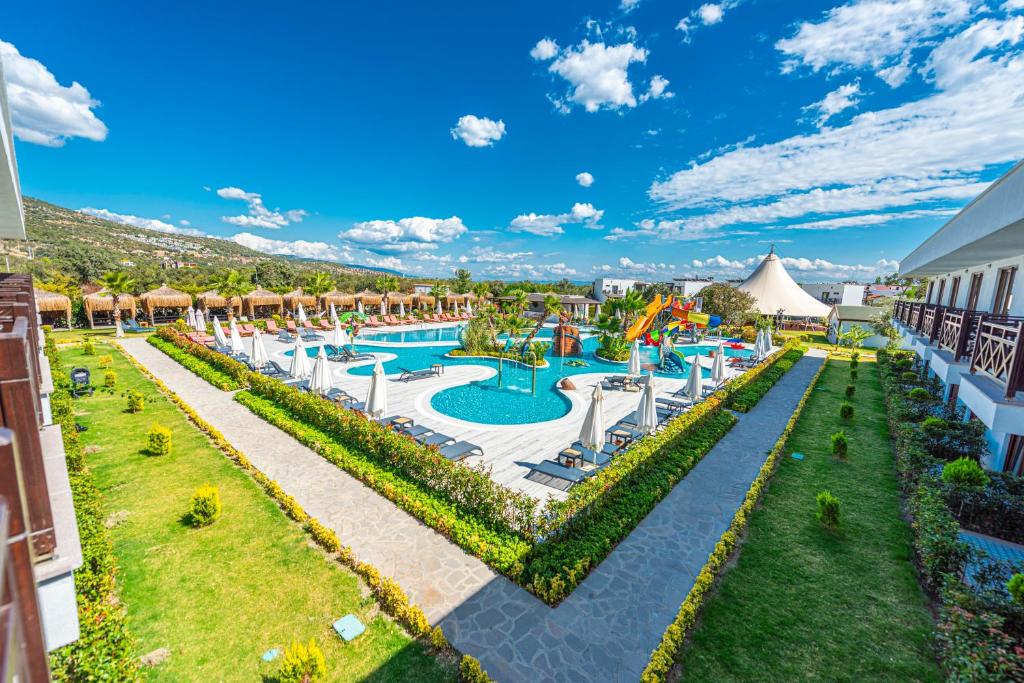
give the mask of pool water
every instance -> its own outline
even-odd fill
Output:
[[[364,328],[356,339],[357,343],[459,343],[463,325],[457,325],[440,328],[390,331],[385,332],[374,330],[368,330]],[[552,328],[544,327],[534,338],[542,340],[552,340]],[[505,339],[507,337],[503,335],[499,338]]]

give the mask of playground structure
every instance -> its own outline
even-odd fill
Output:
[[[686,300],[670,295],[662,299],[661,295],[656,295],[644,311],[625,333],[625,341],[632,342],[638,339],[646,345],[659,347],[662,369],[667,372],[682,373],[688,365],[685,356],[674,349],[672,339],[674,334],[688,329],[695,334],[702,329],[715,329],[722,323],[718,316],[706,314],[696,310],[696,299]]]
[[[557,357],[578,357],[582,355],[583,351],[583,347],[582,342],[579,336],[579,328],[568,324],[570,318],[564,311],[559,317],[559,324],[554,328],[553,335],[553,344],[551,354]]]

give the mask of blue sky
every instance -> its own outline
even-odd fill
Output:
[[[17,151],[24,193],[69,207],[167,231],[198,231],[264,250],[388,267],[414,275],[445,276],[459,266],[486,277],[588,280],[600,274],[662,279],[695,273],[729,277],[744,275],[773,241],[798,280],[868,278],[885,271],[1024,154],[1024,0],[857,0],[849,3],[746,0],[683,3],[654,0],[495,3],[302,3],[175,3],[173,14],[149,3],[14,2],[7,3],[0,41],[18,142]]]

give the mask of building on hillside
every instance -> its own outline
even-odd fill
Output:
[[[434,286],[428,283],[418,283],[413,285],[413,294],[418,295],[429,295],[432,290]]]
[[[48,652],[79,639],[79,624],[73,571],[82,565],[83,560],[60,424],[54,424],[50,398],[55,389],[47,357],[42,353],[44,338],[38,315],[31,275],[0,273],[0,524],[0,567],[4,573],[0,596],[1,633],[0,654],[5,680],[40,682],[49,680]],[[0,66],[0,238],[24,240],[26,235],[3,70]]]
[[[873,334],[860,344],[868,348],[884,348],[888,343],[888,338],[873,332],[872,324],[882,309],[870,306],[833,304],[832,309],[827,319],[826,335],[829,342],[834,344],[839,343],[841,333],[848,332],[853,326],[859,326],[866,331]]]
[[[588,319],[596,314],[596,307],[603,303],[593,298],[578,295],[554,294],[559,298],[562,309],[570,314],[575,319]],[[527,295],[528,306],[525,312],[535,317],[543,313],[545,309],[544,305],[545,299],[552,293],[531,293]],[[498,301],[509,301],[513,297],[498,297]]]
[[[629,291],[635,289],[641,289],[649,285],[649,283],[635,279],[602,277],[594,280],[593,289],[594,298],[601,303],[609,298],[618,298],[623,296]]]
[[[709,278],[705,279],[699,278],[678,277],[673,279],[672,284],[672,293],[680,295],[684,297],[689,297],[694,296],[706,287],[710,285],[714,284],[714,280]]]
[[[866,297],[897,297],[903,293],[906,289],[906,287],[898,285],[871,284],[867,286]]]
[[[812,296],[827,305],[859,306],[864,303],[866,286],[861,284],[845,283],[806,283],[799,286]]]
[[[900,263],[900,276],[930,279],[924,301],[897,301],[894,311],[897,327],[902,333],[904,347],[915,351],[944,386],[945,400],[965,407],[968,418],[984,422],[991,451],[981,464],[991,469],[1024,475],[1024,279],[1019,273],[1024,261],[1024,161],[996,181],[912,252]]]

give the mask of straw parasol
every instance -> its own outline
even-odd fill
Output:
[[[163,285],[158,288],[145,293],[140,296],[142,310],[149,318],[151,324],[155,324],[155,312],[160,309],[176,309],[180,312],[184,312],[192,303],[192,297],[186,293]]]
[[[355,295],[359,305],[359,309],[361,312],[365,312],[367,306],[381,306],[383,301],[382,295],[374,292],[364,291]]]
[[[211,290],[199,294],[196,298],[198,306],[208,312],[212,309],[228,309],[229,307],[234,310],[235,314],[241,315],[243,303],[241,297],[235,296],[229,299],[220,295],[218,292]]]
[[[429,308],[435,306],[435,297],[425,294],[419,294],[414,296],[416,305],[420,308]]]
[[[34,289],[34,294],[37,311],[41,314],[48,313],[62,313],[68,327],[71,328],[72,310],[72,304],[70,298],[64,295],[39,289]]]
[[[321,308],[327,308],[331,305],[335,305],[336,309],[349,310],[355,310],[356,302],[356,295],[349,293],[344,293],[336,290],[325,294],[321,298]]]
[[[83,297],[83,308],[89,322],[90,328],[94,328],[94,317],[95,313],[104,313],[113,311],[113,296],[104,290],[99,291]],[[129,312],[129,318],[136,318],[137,301],[134,296],[126,294],[122,294],[119,299],[119,303],[122,313]]]
[[[247,311],[250,318],[256,319],[256,308],[270,307],[274,313],[279,315],[283,313],[284,303],[284,298],[280,295],[274,292],[264,289],[256,289],[242,297],[243,310]]]
[[[301,304],[306,307],[312,307],[315,309],[317,305],[317,297],[304,293],[301,288],[297,288],[283,296],[283,302],[285,307],[292,311],[296,310],[299,304]]]

